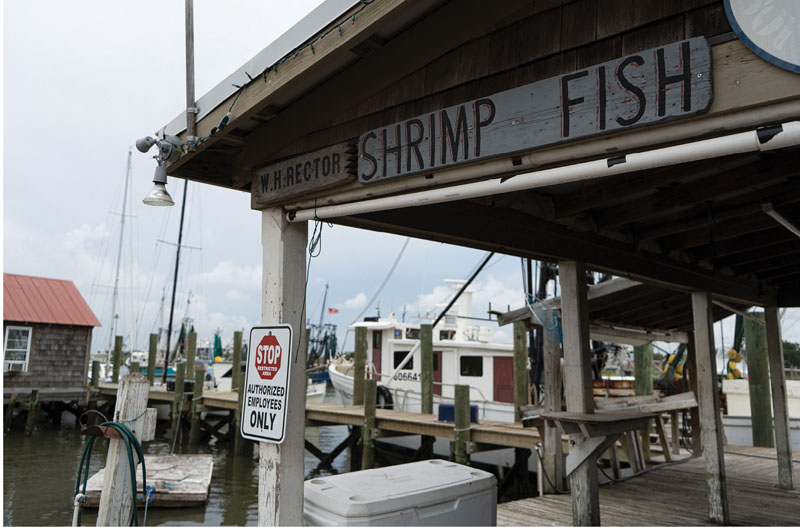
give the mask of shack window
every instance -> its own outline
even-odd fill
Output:
[[[483,377],[483,356],[462,356],[460,359],[460,376]]]
[[[397,351],[393,353],[394,368],[397,368],[409,352],[407,351]],[[413,370],[413,356],[404,366],[402,369],[405,370]]]
[[[29,353],[30,349],[31,332],[31,328],[25,327],[8,326],[6,330],[4,350],[4,369],[7,371],[27,371]]]

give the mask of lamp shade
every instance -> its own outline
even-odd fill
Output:
[[[153,188],[143,200],[143,204],[154,206],[173,206],[174,202],[167,190],[164,183],[156,182]]]

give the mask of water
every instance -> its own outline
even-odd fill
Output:
[[[86,439],[64,413],[63,426],[57,427],[43,420],[38,423],[31,437],[25,437],[22,427],[13,429],[3,440],[3,525],[70,525],[72,520],[72,505],[77,469]],[[147,510],[147,525],[255,525],[257,521],[258,469],[258,449],[254,447],[252,456],[235,456],[230,453],[231,444],[225,443],[218,445],[205,443],[193,448],[186,444],[176,446],[176,454],[200,453],[213,455],[214,469],[206,507],[172,509],[157,508]],[[329,452],[347,436],[347,429],[343,425],[307,429],[306,438],[325,452]],[[304,467],[305,477],[344,472],[350,463],[347,449],[333,462],[333,470],[316,471],[317,459],[306,452]],[[161,426],[156,441],[143,444],[144,454],[157,455],[170,454],[171,443],[163,434]],[[92,452],[91,469],[92,475],[105,464],[107,442],[97,440]],[[95,525],[96,511],[89,508],[83,515],[83,525]],[[325,400],[333,403],[337,397],[330,387]]]

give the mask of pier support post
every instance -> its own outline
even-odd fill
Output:
[[[792,453],[790,436],[788,407],[784,365],[784,357],[779,315],[777,307],[769,306],[765,310],[765,316],[771,387],[774,418],[774,429],[778,463],[778,487],[784,489],[794,489],[794,484]]]
[[[634,347],[634,380],[635,395],[652,395],[653,391],[653,357],[652,344],[646,344],[646,345]],[[639,431],[639,435],[643,450],[645,463],[649,463],[651,457],[650,442],[651,423],[649,420],[647,424],[643,429]]]
[[[183,401],[185,380],[186,366],[186,362],[180,362],[175,365],[176,371],[174,397],[172,407],[172,419],[171,430],[173,441],[180,430],[181,415],[183,410]]]
[[[698,389],[697,396],[701,426],[701,434],[705,463],[709,518],[711,522],[725,525],[729,524],[729,510],[728,506],[722,435],[722,425],[719,410],[719,397],[717,384],[716,359],[713,330],[712,303],[711,294],[703,291],[696,291],[691,293],[694,324],[694,341]]]
[[[200,418],[202,406],[201,398],[203,393],[204,377],[205,373],[202,367],[196,367],[194,375],[194,387],[191,411],[191,420],[189,436],[189,443],[195,445],[199,443],[200,433]]]
[[[421,370],[421,414],[433,414],[433,351],[432,324],[420,324],[420,348]]]
[[[15,406],[16,406],[17,394],[12,392],[5,412],[4,421],[4,430],[7,431],[11,429]]]
[[[687,360],[685,366],[688,376],[689,387],[699,401],[698,369],[697,364],[697,352],[696,352],[694,331],[690,331],[688,336],[687,351]],[[701,425],[699,407],[696,407],[689,410],[689,417],[691,428],[691,439],[692,457],[699,457],[702,453],[702,440]]]
[[[588,303],[585,265],[581,262],[571,261],[560,261],[558,266],[562,292],[562,324],[565,367],[565,391],[567,411],[588,414],[594,413],[594,403],[592,389]],[[570,474],[570,484],[572,497],[573,525],[600,525],[600,517],[598,477],[595,455],[589,457]],[[571,434],[570,445],[578,445],[586,439],[580,434]]]
[[[467,443],[471,440],[470,399],[468,385],[455,385],[454,420],[455,435],[454,448],[454,462],[461,464],[469,465],[469,456],[467,452]]]
[[[129,373],[129,374],[134,373],[139,373],[140,367],[140,363],[137,361],[132,361],[130,366]]]
[[[112,379],[112,383],[119,383],[119,375],[120,369],[122,362],[122,354],[123,336],[115,336],[114,348],[113,355],[113,364]]]
[[[34,390],[31,392],[30,399],[28,405],[28,412],[26,418],[25,433],[26,437],[32,435],[33,428],[35,421],[35,417],[38,409],[39,401],[39,390]]]
[[[93,390],[99,390],[100,372],[100,362],[96,360],[92,360],[92,375],[91,386]]]
[[[515,414],[515,422],[521,422],[522,417],[520,409],[528,404],[529,382],[529,377],[527,367],[528,354],[527,345],[527,330],[524,322],[518,321],[513,324],[513,350],[514,354],[513,361],[513,383]]]
[[[190,331],[187,338],[186,363],[186,370],[187,374],[191,376],[194,371],[195,367],[196,348],[197,336],[196,331]]]
[[[305,330],[303,314],[308,227],[307,222],[287,223],[282,207],[275,207],[262,211],[262,250],[263,260],[262,299],[262,324],[286,323],[292,326],[295,341],[292,345],[293,359],[286,410],[287,414],[285,441],[281,444],[260,442],[258,517],[258,525],[298,525],[302,524],[303,498],[303,470],[306,381],[304,343]]]
[[[751,413],[751,429],[753,446],[770,448],[774,447],[770,384],[770,376],[766,332],[764,323],[749,317],[743,320],[743,327],[746,346],[745,353],[748,373],[747,378],[748,382]],[[751,312],[752,317],[760,317],[761,313]]]
[[[232,390],[237,390],[241,384],[239,379],[242,377],[241,370],[242,340],[243,336],[241,331],[235,331],[233,339],[232,376]]]
[[[557,320],[556,319],[543,321],[542,333],[543,337],[544,409],[549,412],[555,412],[562,411],[561,345],[555,329]],[[544,446],[543,463],[544,471],[549,477],[544,478],[545,492],[554,493],[558,490],[564,490],[564,476],[565,472],[561,432],[553,421],[546,420],[544,424]],[[556,317],[556,313],[551,311],[546,314],[551,317]]]
[[[249,448],[252,442],[242,437],[240,432],[241,428],[241,418],[242,406],[244,395],[244,390],[245,380],[244,376],[239,376],[239,385],[235,387],[237,394],[237,407],[234,413],[234,417],[233,426],[235,426],[233,446],[234,455],[244,455],[252,452]]]
[[[377,382],[373,379],[369,379],[365,383],[364,397],[365,401],[364,408],[364,426],[362,429],[362,447],[361,470],[370,469],[374,467],[375,447],[374,443],[375,431],[377,386]]]
[[[147,378],[151,386],[154,384],[155,372],[157,364],[156,365],[157,359],[158,334],[150,334],[149,337],[148,368],[147,369]]]
[[[124,440],[110,439],[105,469],[103,488],[100,499],[96,525],[128,525],[132,512],[130,475]],[[118,421],[129,421],[125,424],[140,438],[148,419],[136,418],[144,414],[147,404],[150,385],[146,377],[136,372],[122,380],[118,390],[113,420]]]
[[[365,376],[367,345],[367,329],[364,327],[356,327],[355,332],[354,365],[353,376],[353,405],[359,406],[364,404],[364,396]]]
[[[422,414],[433,414],[433,328],[431,324],[420,324],[420,348],[421,370],[421,408],[420,410]],[[419,459],[429,459],[433,455],[432,447],[435,437],[422,435],[420,439],[420,448],[417,453]]]

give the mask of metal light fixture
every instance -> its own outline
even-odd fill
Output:
[[[148,136],[140,139],[136,141],[136,146],[139,151],[145,153],[153,146],[157,145],[158,149],[158,153],[155,157],[157,164],[153,179],[154,187],[143,200],[143,204],[154,206],[172,206],[174,203],[166,188],[167,176],[167,170],[166,166],[167,162],[173,162],[180,158],[180,141],[175,137],[165,135],[162,139],[158,139]]]

